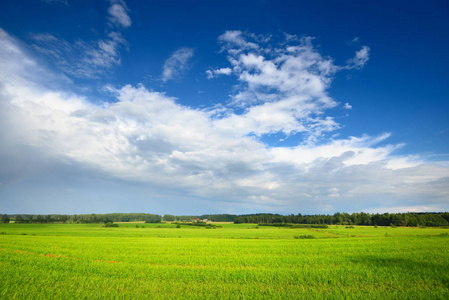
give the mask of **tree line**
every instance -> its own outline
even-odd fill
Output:
[[[147,223],[154,223],[180,221],[207,220],[213,222],[227,222],[242,223],[265,224],[315,224],[338,225],[349,225],[408,226],[412,227],[421,226],[436,227],[449,226],[449,212],[433,213],[395,213],[371,214],[362,212],[349,214],[337,212],[332,215],[309,215],[293,214],[287,215],[260,213],[262,214],[247,214],[243,215],[221,214],[187,215],[181,215],[179,216],[167,214],[163,215],[144,213],[122,213],[100,214],[49,215],[15,214],[10,215],[4,214],[1,219],[1,223],[8,223],[10,220],[16,223],[99,223],[120,222],[143,221]]]
[[[108,214],[80,214],[68,215],[64,214],[40,215],[27,214],[3,215],[2,222],[6,224],[6,219],[13,221],[16,223],[106,223],[119,222],[142,221],[149,223],[159,223],[163,220],[161,215],[145,213],[112,213]]]
[[[309,215],[295,214],[286,215],[262,213],[258,214],[233,215],[231,214],[213,214],[186,216],[164,215],[163,218],[166,221],[185,221],[199,219],[201,220],[206,219],[213,222],[228,222],[241,223],[264,224],[315,224],[338,225],[369,225],[388,226],[392,225],[397,226],[407,226],[411,227],[422,226],[434,227],[449,226],[449,212],[431,213],[432,212],[421,213],[393,213],[373,214],[361,212],[353,214],[336,212],[332,215],[327,214]]]
[[[392,225],[397,226],[407,226],[411,227],[422,226],[436,227],[445,226],[449,226],[449,212],[439,213],[395,213],[371,214],[362,212],[349,214],[338,212],[332,215],[296,215],[260,214],[242,215],[235,218],[233,223],[254,223],[263,224],[278,223],[301,224],[316,224],[339,225],[368,225],[372,226],[376,225],[381,226],[388,226]]]

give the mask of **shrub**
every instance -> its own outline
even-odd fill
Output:
[[[297,239],[315,239],[316,237],[312,235],[295,235],[294,238]]]
[[[220,228],[223,226],[212,224],[207,224],[206,227],[206,229],[213,229]]]

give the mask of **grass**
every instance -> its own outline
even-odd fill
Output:
[[[247,224],[220,224],[223,228],[211,229],[189,226],[177,228],[175,224],[141,224],[145,228],[135,228],[136,223],[121,223],[118,228],[106,228],[96,224],[0,224],[0,249],[0,299],[105,299],[139,299],[143,298],[162,299],[198,298],[209,299],[313,299],[332,298],[361,299],[449,299],[449,237],[446,229],[426,228],[355,227],[348,229],[343,226],[331,226],[327,229],[259,227]]]

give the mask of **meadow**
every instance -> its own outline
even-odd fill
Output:
[[[254,224],[219,224],[221,228],[211,229],[183,225],[179,228],[174,224],[119,223],[119,228],[104,227],[100,224],[0,224],[0,299],[233,299],[449,299],[449,237],[447,228],[404,228],[357,226],[350,228],[343,226],[331,226],[325,229],[265,227]]]

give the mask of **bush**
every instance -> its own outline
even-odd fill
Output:
[[[294,238],[297,239],[315,239],[316,237],[312,235],[295,235]]]
[[[150,220],[146,220],[145,223],[161,223],[161,220],[159,219],[148,219]]]
[[[213,229],[220,228],[223,226],[219,225],[211,224],[207,224],[206,227],[206,229]]]
[[[111,223],[113,222],[107,222],[109,223],[105,223],[104,226],[105,227],[119,227],[119,225],[117,224]]]

